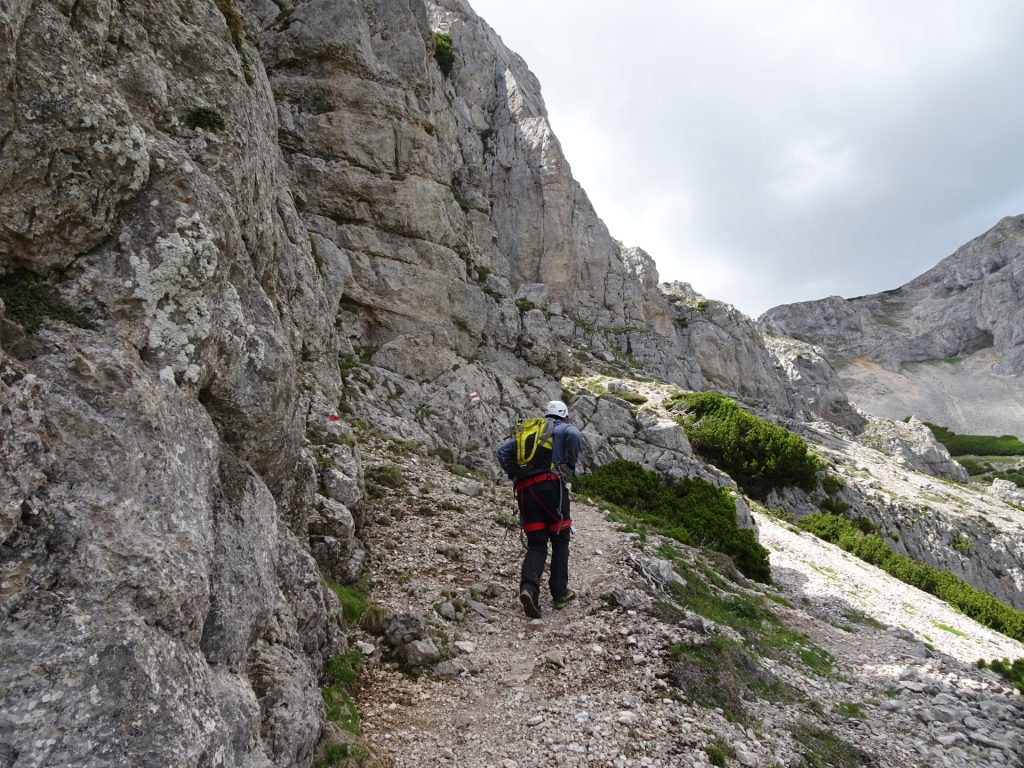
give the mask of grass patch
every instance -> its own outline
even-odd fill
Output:
[[[924,422],[934,434],[937,440],[943,444],[952,456],[968,455],[985,456],[1015,456],[1024,455],[1024,443],[1016,437],[1011,435],[994,436],[974,435],[958,435],[947,428],[927,422]]]
[[[893,552],[877,533],[864,533],[848,520],[836,515],[812,514],[795,521],[798,526],[880,568],[896,578],[944,600],[958,610],[982,624],[1024,643],[1024,614],[984,592],[973,587],[950,573]]]
[[[850,607],[844,610],[844,618],[851,623],[865,625],[877,629],[885,629],[886,625],[865,613],[857,608]]]
[[[407,482],[400,468],[392,464],[385,464],[368,468],[364,474],[368,496],[375,498],[381,498],[386,495],[386,489],[398,490],[404,487]]]
[[[713,636],[702,644],[679,644],[671,650],[673,683],[691,700],[705,706],[720,708],[727,720],[745,723],[748,718],[743,702],[745,695],[776,700],[789,696],[785,687],[751,657],[741,645],[722,636]]]
[[[325,585],[334,593],[342,607],[342,617],[347,623],[355,624],[368,608],[367,590],[362,584],[356,585],[343,585],[336,582],[325,574],[323,577]]]
[[[872,756],[833,733],[805,721],[799,721],[790,731],[801,755],[801,768],[857,768],[861,766],[873,766],[877,764]]]
[[[361,744],[352,744],[333,744],[326,747],[323,759],[315,764],[315,768],[341,768],[352,765],[363,766],[372,758],[369,750]]]
[[[670,408],[684,407],[688,416],[683,425],[694,450],[704,458],[729,474],[746,493],[756,499],[762,500],[773,490],[793,485],[809,492],[817,487],[817,473],[821,468],[821,461],[811,452],[803,439],[746,411],[729,398],[714,392],[679,393],[670,399]]]
[[[576,477],[575,491],[603,499],[622,508],[667,536],[688,545],[706,547],[728,555],[745,576],[763,582],[770,582],[770,569],[767,550],[759,545],[752,531],[740,528],[736,523],[735,503],[731,493],[698,478],[687,478],[682,480],[664,479],[656,473],[645,470],[637,463],[617,460],[595,470],[588,476]]]
[[[337,724],[345,731],[356,736],[361,735],[359,713],[347,690],[341,687],[325,686],[322,690],[326,719]]]
[[[727,766],[730,758],[734,758],[736,754],[735,750],[721,737],[716,737],[712,744],[704,747],[704,751],[707,756],[710,763],[715,766],[723,767]]]
[[[865,719],[865,714],[862,708],[857,703],[851,702],[841,702],[833,707],[833,712],[844,717],[860,719]]]
[[[356,736],[361,734],[359,714],[350,694],[350,689],[358,677],[363,657],[355,650],[332,659],[327,665],[325,672],[325,685],[321,688],[327,720],[336,723],[346,732]]]
[[[36,275],[22,271],[17,271],[0,278],[0,298],[4,302],[6,316],[20,325],[27,333],[32,334],[39,330],[47,318],[64,322],[77,327],[91,330],[95,328],[87,318],[70,308],[57,294],[53,288]]]
[[[684,574],[685,584],[673,584],[668,591],[673,603],[663,601],[657,605],[657,609],[669,623],[673,620],[673,613],[680,612],[679,606],[683,606],[718,624],[729,626],[745,638],[745,647],[756,650],[758,654],[793,664],[800,664],[826,677],[835,677],[834,660],[830,654],[814,644],[805,636],[788,629],[761,596],[730,591],[726,582],[708,570],[704,576],[713,582],[709,583],[690,570]]]
[[[933,626],[944,631],[959,637],[968,637],[967,633],[945,624],[932,620],[931,622]]]

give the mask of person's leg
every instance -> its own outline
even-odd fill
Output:
[[[549,581],[549,586],[553,601],[557,603],[567,594],[569,577],[568,569],[569,551],[569,545],[571,534],[571,529],[567,529],[551,535],[551,563]]]
[[[545,530],[527,532],[527,540],[528,548],[522,564],[520,587],[520,591],[528,591],[534,596],[535,602],[539,596],[540,583],[547,558],[547,548],[548,535]]]

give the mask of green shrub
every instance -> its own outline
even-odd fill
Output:
[[[967,471],[969,475],[981,475],[986,471],[985,467],[979,462],[973,459],[963,458],[959,458],[958,463]]]
[[[451,72],[454,66],[455,56],[452,41],[450,36],[446,34],[438,32],[434,32],[434,58],[443,74],[447,77]]]
[[[840,516],[814,514],[796,520],[798,526],[880,568],[896,578],[940,598],[976,621],[1019,641],[1024,642],[1024,614],[1001,602],[988,593],[978,590],[951,574],[892,551],[877,533],[864,533],[853,523]]]
[[[821,468],[821,461],[810,452],[805,442],[798,436],[747,412],[730,399],[715,392],[679,394],[669,399],[673,404],[684,403],[692,419],[684,428],[695,450],[703,457],[729,474],[746,493],[762,501],[772,490],[794,485],[809,492],[817,486],[817,473]]]
[[[719,736],[715,738],[714,742],[704,748],[705,753],[710,763],[715,766],[723,767],[728,765],[729,759],[736,756],[735,750],[730,746],[726,740]]]
[[[22,326],[27,333],[31,334],[39,330],[46,318],[58,320],[81,328],[90,329],[94,328],[87,318],[73,310],[64,302],[50,286],[39,277],[30,273],[18,271],[0,278],[0,299],[3,300],[7,317]]]
[[[392,464],[385,464],[372,467],[366,470],[364,474],[368,495],[374,498],[382,498],[385,494],[385,489],[399,489],[405,486],[406,480],[400,468]]]
[[[844,489],[845,485],[845,480],[841,477],[833,475],[827,475],[822,481],[822,485],[824,492],[830,495],[835,494]]]
[[[220,112],[211,107],[201,106],[189,110],[185,117],[185,122],[188,127],[194,129],[200,128],[209,131],[223,131],[226,126],[224,118]]]
[[[1024,443],[1016,437],[1011,435],[996,436],[972,435],[958,435],[944,427],[925,422],[938,441],[944,445],[952,456],[968,455],[981,456],[1005,456],[1024,455]]]
[[[845,515],[849,510],[849,504],[841,500],[830,497],[825,498],[820,500],[819,507],[824,511],[832,514]]]
[[[1024,694],[1024,658],[1019,658],[1011,662],[1008,658],[1004,659],[993,659],[990,663],[982,659],[977,661],[977,666],[981,668],[988,668],[1005,678],[1015,686],[1020,693]]]
[[[801,720],[792,727],[791,731],[795,745],[800,752],[802,760],[800,764],[803,768],[856,768],[860,766],[873,766],[878,764],[874,757],[832,732],[821,728],[807,721]]]
[[[739,528],[736,522],[735,501],[730,493],[698,478],[687,478],[682,480],[662,479],[657,473],[644,470],[638,463],[618,460],[597,469],[590,475],[576,478],[574,485],[577,492],[598,497],[619,506],[670,537],[688,545],[708,547],[731,557],[740,571],[749,578],[764,582],[770,582],[770,569],[767,550],[759,545],[752,531]]]

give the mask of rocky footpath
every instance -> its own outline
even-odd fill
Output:
[[[761,540],[771,549],[775,588],[728,580],[722,568],[696,551],[625,531],[597,506],[574,500],[575,533],[570,567],[577,600],[560,612],[542,595],[542,620],[524,618],[515,595],[522,549],[509,525],[510,488],[452,475],[443,463],[380,441],[365,447],[365,463],[393,466],[404,482],[369,505],[373,609],[421,626],[419,653],[400,652],[388,637],[363,634],[364,666],[356,697],[365,741],[382,765],[536,766],[541,765],[677,766],[797,766],[812,758],[829,765],[933,766],[1013,765],[1022,758],[1021,697],[990,673],[971,665],[979,657],[1020,656],[1024,648],[835,548],[760,515]],[[709,662],[703,686],[684,662],[689,649],[711,645],[723,657],[733,638],[760,650],[759,642],[737,635],[723,606],[751,599],[769,608],[799,654],[749,655],[745,674],[717,676]],[[711,584],[718,599],[703,603],[705,584]],[[750,676],[772,685],[758,688]]]

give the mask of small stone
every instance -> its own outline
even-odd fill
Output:
[[[364,656],[369,656],[375,654],[376,648],[373,644],[362,641],[356,641],[355,644],[356,649]]]
[[[409,665],[414,667],[425,666],[432,664],[440,658],[440,653],[436,647],[432,639],[426,638],[422,640],[416,640],[402,647],[402,654]]]
[[[564,668],[565,664],[564,656],[560,650],[555,649],[544,654],[542,658],[544,662],[559,669]]]
[[[527,720],[527,725],[531,727],[535,727],[541,724],[544,720],[543,716],[539,715],[535,715]]]
[[[453,645],[460,653],[467,654],[473,653],[477,647],[476,643],[469,641],[456,641]]]
[[[633,712],[629,711],[620,711],[616,717],[616,721],[621,724],[627,725],[631,725],[635,723],[637,719],[637,715]]]
[[[457,677],[465,671],[464,667],[456,661],[450,660],[446,660],[437,665],[433,671],[434,675],[441,678],[450,678]]]

